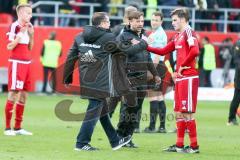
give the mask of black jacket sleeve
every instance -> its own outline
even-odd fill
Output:
[[[234,62],[237,69],[240,69],[240,50],[238,49],[237,51],[235,48],[234,53]]]
[[[118,40],[117,42],[116,37],[113,33],[109,33],[105,35],[103,41],[102,39],[101,43],[103,47],[103,50],[106,51],[111,54],[116,53],[114,52],[119,51],[118,44]]]
[[[134,45],[131,42],[132,38],[130,38],[126,35],[125,34],[121,34],[117,39],[118,39],[120,44],[119,44],[121,51],[122,51],[128,55],[133,55],[137,53],[140,53],[147,48],[147,43],[145,41],[141,39],[139,43]]]
[[[66,84],[71,84],[73,79],[72,76],[73,78],[73,73],[75,64],[78,59],[78,46],[76,40],[76,38],[72,46],[69,51],[64,67],[63,79],[63,83]]]
[[[151,58],[150,54],[148,54],[148,69],[152,74],[154,77],[157,76],[159,76],[157,71],[155,67]]]

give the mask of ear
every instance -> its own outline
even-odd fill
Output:
[[[180,22],[182,26],[186,23],[186,20],[184,18],[180,18]]]
[[[98,27],[102,27],[104,22],[101,22],[98,26]]]

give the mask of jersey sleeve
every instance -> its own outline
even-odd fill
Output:
[[[186,30],[187,40],[189,47],[198,46],[198,42],[196,37],[191,28],[187,28]]]
[[[13,23],[12,25],[11,23],[11,25],[8,32],[7,33],[7,37],[8,41],[13,41],[15,39],[16,35],[19,31],[19,30],[18,26]]]
[[[174,51],[175,49],[175,45],[173,41],[171,41],[163,48],[156,48],[148,46],[147,49],[147,51],[151,52],[155,54],[161,55],[165,55],[170,53]]]
[[[187,42],[189,46],[190,49],[188,55],[185,59],[181,64],[181,66],[187,66],[198,56],[199,52],[198,42],[196,36],[194,35],[193,37],[193,31],[189,28],[190,29],[186,29],[187,38]]]

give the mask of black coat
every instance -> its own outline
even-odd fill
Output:
[[[119,96],[128,93],[130,86],[129,82],[126,75],[126,58],[123,52],[119,52],[117,43],[115,40],[115,35],[108,30],[92,26],[88,26],[84,28],[83,33],[76,36],[73,44],[68,54],[64,69],[64,83],[67,84],[72,83],[72,79],[75,61],[79,61],[80,85],[80,91],[81,97],[86,98],[104,98],[112,96]]]
[[[117,36],[121,34],[122,33],[124,28],[126,25],[124,24],[120,24],[113,27],[115,28],[112,28],[112,32]]]
[[[234,55],[235,71],[235,76],[234,80],[235,88],[236,88],[240,89],[240,40],[238,41],[237,42],[235,46],[234,44]]]
[[[151,58],[150,53],[146,50],[147,46],[147,43],[142,38],[142,36],[146,36],[143,29],[140,35],[130,29],[129,26],[125,26],[125,27],[122,33],[117,37],[118,41],[122,42],[124,44],[128,44],[129,46],[128,48],[124,49],[124,51],[127,56],[127,71],[128,77],[133,85],[136,86],[147,86],[147,71],[151,71],[149,72],[154,76],[158,76],[158,74],[154,65]],[[132,39],[136,39],[137,40],[141,42],[135,45],[132,45],[131,41]]]

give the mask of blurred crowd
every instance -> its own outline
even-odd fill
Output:
[[[163,0],[58,0],[64,3],[60,8],[59,13],[66,15],[83,15],[88,16],[90,12],[90,8],[87,6],[80,6],[77,4],[86,3],[97,3],[102,4],[98,7],[96,7],[94,11],[99,11],[108,12],[111,16],[115,16],[122,17],[124,8],[117,8],[116,6],[123,4],[132,5],[142,9],[145,14],[146,19],[150,19],[151,14],[156,10],[157,6],[183,6],[197,9],[195,17],[198,22],[196,23],[195,30],[202,31],[224,31],[224,23],[209,23],[198,21],[207,19],[214,20],[218,20],[223,22],[224,18],[224,12],[218,9],[225,8],[234,9],[240,8],[240,0],[167,0],[169,1]],[[15,8],[17,4],[24,3],[28,3],[32,4],[37,2],[39,0],[14,0],[10,1],[0,0],[1,5],[0,10],[1,22],[8,15],[10,19],[16,17],[15,12]],[[76,26],[76,27],[85,25],[89,23],[89,18],[84,16],[81,18],[77,18],[61,17],[59,20],[59,26]],[[33,18],[34,25],[45,25],[49,26],[54,25],[54,18],[50,17],[45,17],[39,16]],[[54,6],[46,5],[42,5],[34,9],[34,13],[47,13],[54,14]],[[236,21],[240,19],[240,12],[235,12],[233,11],[228,13],[228,20]],[[228,31],[233,32],[240,32],[240,25],[232,24],[228,24]],[[164,18],[169,18],[170,9],[161,9],[162,13],[164,14]],[[166,20],[162,26],[166,29],[171,29],[171,22],[166,22]],[[111,25],[119,24],[120,20],[113,20]],[[116,5],[108,8],[108,4]],[[146,8],[142,8],[143,4],[147,6]],[[50,1],[48,0],[40,0],[43,1]],[[146,26],[149,25],[147,21]]]
[[[221,82],[217,82],[220,83],[216,85],[223,87],[231,83],[230,70],[234,68],[235,67],[233,58],[234,54],[233,49],[235,45],[233,39],[229,37],[225,39],[220,43],[212,43],[209,37],[203,37],[201,41],[199,41],[200,45],[200,49],[201,53],[199,57],[198,63],[198,67],[200,72],[200,86],[205,87],[212,87],[211,76],[211,72],[217,68],[223,68],[222,74],[221,77]]]

